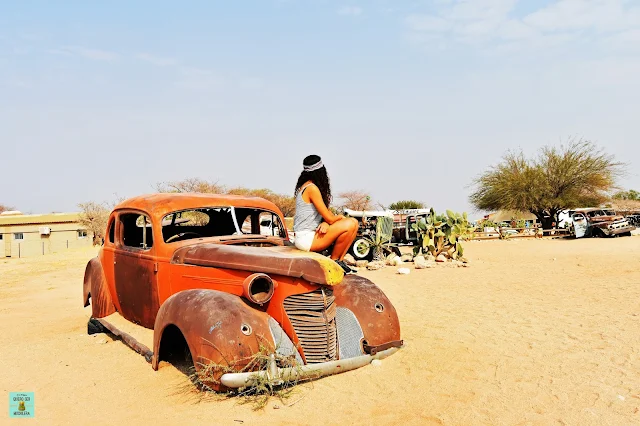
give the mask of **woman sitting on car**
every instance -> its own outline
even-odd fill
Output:
[[[317,252],[321,252],[334,244],[330,257],[338,263],[346,273],[354,271],[344,263],[343,259],[357,235],[358,223],[355,219],[333,214],[328,207],[332,199],[329,177],[320,157],[316,155],[309,155],[303,161],[303,170],[298,179],[295,190],[296,204],[296,211],[294,219],[295,246],[300,250]]]

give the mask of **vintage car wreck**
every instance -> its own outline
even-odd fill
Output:
[[[225,366],[207,385],[216,390],[248,387],[259,378],[266,378],[274,383],[333,374],[357,368],[392,354],[402,346],[398,317],[392,304],[378,287],[366,278],[351,274],[345,275],[337,264],[325,256],[299,251],[289,242],[281,212],[274,204],[261,198],[202,194],[154,194],[130,199],[117,205],[109,217],[104,245],[86,267],[83,289],[84,307],[91,305],[91,323],[117,312],[128,321],[153,330],[153,347],[148,357],[155,371],[160,363],[181,341],[188,350],[197,372],[212,364]],[[268,366],[259,371],[246,371],[250,359],[266,347],[270,354]]]
[[[567,220],[569,228],[576,238],[589,237],[605,237],[630,236],[635,227],[624,217],[603,209],[595,208],[587,208],[568,211],[569,220]]]

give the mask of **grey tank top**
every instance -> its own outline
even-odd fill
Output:
[[[294,218],[294,232],[307,231],[315,231],[320,223],[322,223],[323,219],[321,215],[317,210],[313,203],[306,203],[302,197],[303,191],[311,184],[309,184],[302,187],[298,193],[296,199],[296,210]]]

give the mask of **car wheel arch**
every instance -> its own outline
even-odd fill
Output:
[[[85,271],[83,286],[83,307],[92,306],[92,318],[103,318],[117,311],[116,310],[107,286],[106,277],[99,258],[95,257],[88,262]]]
[[[365,277],[350,274],[346,276],[340,286],[336,287],[334,294],[337,306],[347,308],[354,314],[360,325],[365,338],[369,344],[379,345],[394,341],[400,340],[400,323],[395,308],[380,287]]]
[[[182,343],[174,340],[179,336],[182,340],[193,361],[194,358],[194,352],[192,346],[185,335],[182,329],[177,325],[171,322],[165,324],[160,331],[154,330],[154,347],[152,359],[152,368],[157,371],[158,369],[160,361],[168,361],[167,352],[167,344],[171,347],[179,346],[177,345]],[[155,336],[158,332],[157,347]],[[194,369],[195,367],[195,361],[194,363]]]
[[[275,347],[268,323],[269,315],[247,305],[239,296],[215,290],[205,289],[192,289],[180,291],[169,297],[160,307],[154,325],[152,368],[157,371],[162,355],[161,342],[170,325],[177,328],[187,344],[196,373],[205,368],[205,363],[219,364],[233,366],[251,357],[260,351],[262,342]],[[245,334],[240,330],[247,323],[251,331]],[[217,390],[221,390],[215,382],[212,387]]]

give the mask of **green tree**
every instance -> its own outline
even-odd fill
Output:
[[[614,187],[616,179],[623,174],[624,164],[616,161],[614,157],[605,153],[590,141],[571,139],[566,146],[554,147],[543,147],[537,156],[527,159],[522,152],[508,152],[497,166],[493,166],[474,181],[475,189],[470,196],[470,201],[478,210],[506,210],[529,211],[537,217],[544,229],[550,229],[560,211],[570,208],[598,205],[607,199],[607,193]]]
[[[392,210],[418,209],[420,209],[425,208],[425,204],[421,202],[414,200],[402,200],[393,203],[389,205],[389,209]]]
[[[631,190],[625,191],[620,191],[614,194],[612,198],[614,199],[623,200],[640,200],[640,192],[639,192],[632,189]]]

